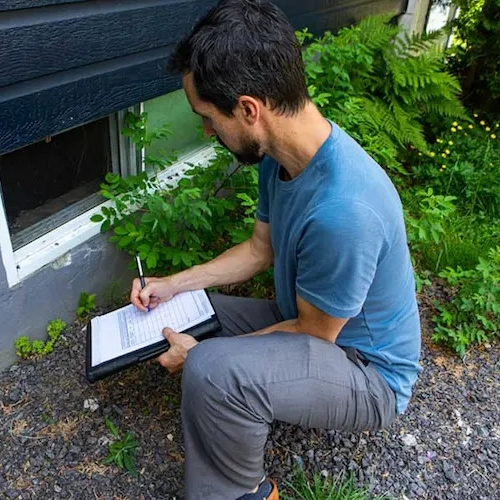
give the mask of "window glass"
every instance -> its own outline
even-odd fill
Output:
[[[0,181],[7,218],[14,251],[103,201],[96,193],[106,173],[112,169],[109,122],[107,117],[50,137],[12,152],[0,156]]]
[[[143,103],[144,105],[144,111],[148,116],[147,121],[149,130],[156,130],[167,124],[172,133],[167,139],[155,141],[146,151],[146,155],[151,155],[165,157],[175,152],[179,156],[190,152],[204,144],[201,134],[201,118],[192,111],[188,101],[183,90],[179,90]]]

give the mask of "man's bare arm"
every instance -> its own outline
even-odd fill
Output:
[[[337,337],[344,326],[349,319],[332,317],[298,296],[297,297],[298,318],[285,321],[255,332],[249,335],[262,335],[272,333],[276,331],[283,331],[297,333],[305,333],[334,343]]]
[[[274,256],[271,241],[269,224],[256,220],[253,233],[250,239],[228,250],[208,263],[196,266],[171,277],[178,291],[193,290],[216,286],[235,284],[247,281],[256,275],[268,269],[272,265]]]

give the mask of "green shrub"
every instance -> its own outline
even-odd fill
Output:
[[[216,154],[207,168],[193,165],[174,188],[166,189],[157,177],[144,174],[135,178],[122,179],[118,176],[107,174],[107,183],[102,186],[104,195],[115,203],[113,208],[103,208],[102,214],[92,217],[93,222],[103,222],[100,230],[105,231],[112,226],[114,234],[110,239],[121,249],[132,255],[139,254],[145,265],[145,273],[172,273],[208,261],[230,246],[248,238],[253,228],[250,215],[256,205],[258,176],[256,167],[235,167],[232,155],[220,146],[215,146]]]
[[[439,245],[445,235],[444,224],[455,211],[454,201],[454,197],[448,196],[436,195],[432,188],[425,190],[408,191],[404,193],[404,200],[406,200],[404,212],[408,243],[410,247],[412,259],[416,274],[416,278],[417,290],[420,291],[423,286],[430,283],[426,277],[426,273],[429,269],[428,261],[427,263],[424,258],[425,252],[429,245]]]
[[[424,134],[424,124],[428,121],[438,121],[445,117],[465,117],[465,112],[458,98],[460,87],[456,78],[447,73],[442,53],[433,41],[439,34],[428,37],[417,36],[409,37],[400,26],[391,24],[387,15],[366,18],[356,26],[342,29],[336,37],[327,31],[323,37],[315,39],[305,30],[297,35],[302,43],[310,42],[304,52],[304,57],[310,93],[314,101],[327,116],[338,123],[359,142],[381,165],[393,170],[402,172],[399,155],[407,145],[425,151],[427,147]]]
[[[440,194],[457,196],[458,206],[462,214],[470,214],[483,212],[496,217],[500,217],[500,186],[498,180],[500,176],[500,123],[488,123],[475,115],[475,122],[450,122],[440,131],[436,133],[436,137],[427,154],[413,155],[413,181],[421,185],[426,184],[432,186]]]
[[[500,7],[500,0],[453,0],[454,4],[460,8],[460,13],[454,24],[454,40],[451,48],[448,52],[448,68],[460,78],[463,88],[463,98],[468,107],[472,109],[478,109],[497,117],[500,106]]]
[[[460,356],[464,356],[469,346],[486,342],[499,333],[498,326],[500,322],[500,246],[489,250],[488,258],[479,258],[479,262],[475,269],[471,270],[455,269],[450,268],[440,273],[440,276],[446,280],[450,287],[453,295],[450,301],[440,303],[436,301],[436,306],[440,314],[432,318],[436,325],[433,340],[446,343],[454,349]]]

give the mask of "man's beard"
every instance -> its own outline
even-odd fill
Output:
[[[247,165],[253,165],[261,162],[264,156],[260,151],[261,151],[260,145],[255,141],[250,141],[244,145],[242,149],[238,151],[232,151],[217,135],[217,139],[220,144],[234,155],[237,160],[242,164]]]

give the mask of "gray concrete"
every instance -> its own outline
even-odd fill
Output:
[[[46,266],[14,287],[9,289],[4,268],[0,264],[0,370],[10,366],[16,359],[14,344],[16,338],[25,335],[32,339],[46,339],[46,327],[52,319],[61,318],[69,324],[75,320],[80,292],[97,293],[97,302],[103,304],[115,299],[129,288],[134,272],[127,269],[127,263],[130,259],[124,252],[120,252],[107,241],[108,236],[100,234],[70,252],[69,258],[63,259]]]

